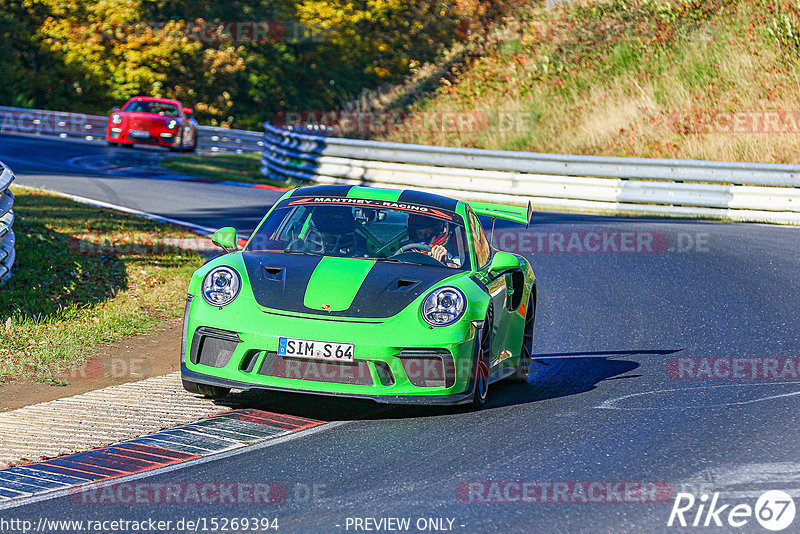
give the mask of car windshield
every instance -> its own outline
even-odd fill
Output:
[[[363,199],[339,198],[318,199],[314,198],[290,199],[273,210],[251,239],[246,250],[310,254],[324,256],[361,258],[463,269],[469,269],[469,256],[463,219],[455,213],[411,204]]]
[[[173,117],[178,117],[178,109],[177,105],[171,103],[148,101],[132,101],[127,104],[122,111],[133,112],[150,113]]]

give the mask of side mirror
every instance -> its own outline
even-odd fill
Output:
[[[192,108],[184,107],[183,110],[184,114],[186,118],[191,118],[193,115],[193,110]]]
[[[225,227],[218,230],[212,235],[211,239],[214,244],[222,248],[226,253],[236,251],[238,238],[236,229],[232,227]]]
[[[120,107],[119,106],[115,106],[110,110],[113,112],[118,112],[120,111]]]
[[[511,253],[499,251],[495,253],[489,268],[489,276],[495,278],[508,271],[520,268],[521,265],[517,257]]]

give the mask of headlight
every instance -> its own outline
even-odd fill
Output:
[[[120,115],[118,114],[114,114],[111,116],[111,120],[113,124],[120,124],[122,121],[122,119]]]
[[[167,127],[169,129],[174,129],[176,128],[178,124],[176,120],[174,119],[173,119],[168,122]]]
[[[232,268],[225,266],[221,266],[213,269],[207,274],[203,282],[203,288],[202,292],[205,301],[211,305],[221,307],[227,305],[235,299],[239,292],[241,285],[240,275]]]
[[[448,326],[459,320],[463,314],[466,308],[466,299],[462,291],[454,287],[443,287],[433,290],[424,300],[421,307],[422,318],[431,326]]]

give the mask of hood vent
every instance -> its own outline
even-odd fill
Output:
[[[263,271],[264,269],[265,276],[268,280],[281,281],[283,280],[283,276],[284,268],[282,267],[264,266]]]
[[[409,290],[419,284],[420,280],[400,278],[396,280],[394,284],[389,288],[393,291],[405,291]]]

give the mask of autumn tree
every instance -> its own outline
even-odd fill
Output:
[[[433,60],[456,39],[463,39],[469,28],[492,12],[489,0],[232,0],[224,2],[213,0],[5,0],[0,6],[0,31],[5,46],[0,47],[0,61],[5,66],[4,83],[0,88],[0,104],[103,113],[136,94],[178,98],[195,107],[198,119],[205,123],[255,127],[279,111],[334,109],[364,89],[403,79],[416,65]],[[228,33],[225,29],[228,22],[261,22],[270,26],[266,38],[247,40]],[[207,32],[216,25],[221,29],[218,35]]]

